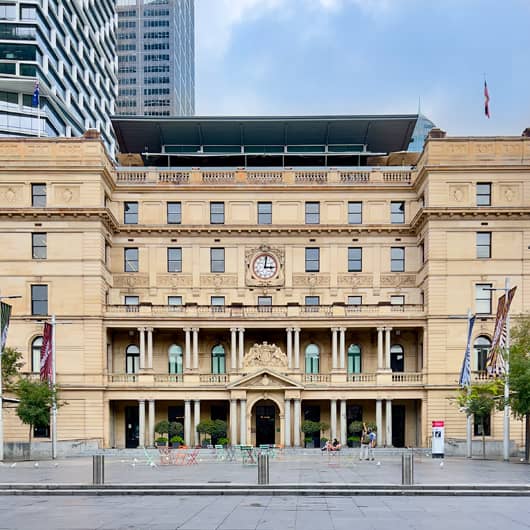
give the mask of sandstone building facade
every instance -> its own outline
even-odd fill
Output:
[[[183,422],[187,444],[199,443],[194,426],[202,419],[226,419],[231,443],[303,445],[302,420],[326,421],[331,427],[325,434],[347,442],[349,423],[359,419],[377,423],[380,444],[399,446],[429,446],[431,420],[445,420],[447,437],[465,439],[465,418],[450,399],[455,393],[465,345],[467,309],[478,314],[473,336],[473,378],[483,378],[485,352],[492,335],[497,296],[488,287],[503,287],[507,275],[518,288],[512,314],[528,312],[530,291],[530,137],[451,138],[434,129],[420,154],[385,152],[367,142],[362,148],[356,165],[341,165],[342,154],[332,161],[297,164],[286,144],[280,156],[291,156],[290,165],[271,167],[231,166],[230,156],[244,156],[246,148],[242,140],[239,152],[215,157],[202,146],[187,162],[178,147],[144,145],[152,140],[149,133],[124,122],[117,125],[117,135],[131,167],[113,163],[99,138],[0,139],[0,224],[2,295],[17,295],[7,344],[24,352],[25,372],[37,372],[43,320],[53,313],[57,316],[57,377],[61,398],[69,403],[58,412],[58,441],[95,440],[103,447],[134,447],[154,444],[154,424],[163,418]],[[12,409],[5,409],[6,441],[27,439],[27,429],[17,421]],[[401,134],[406,145],[413,128],[405,125],[397,132],[375,118],[370,125],[379,138]],[[487,426],[489,439],[502,440],[502,416],[495,415]],[[520,422],[512,420],[511,440],[522,445],[523,434]],[[182,131],[176,124],[171,146],[194,143],[175,139]],[[325,127],[329,136],[336,122],[328,117]],[[238,123],[250,137],[254,126]],[[280,119],[292,131],[298,124]],[[130,144],[133,140],[143,144],[140,150]],[[35,434],[48,439],[46,429]]]

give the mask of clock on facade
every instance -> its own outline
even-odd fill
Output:
[[[263,280],[267,280],[273,278],[277,275],[279,269],[277,259],[272,254],[268,253],[261,253],[256,256],[252,264],[252,270],[254,275],[258,278]]]

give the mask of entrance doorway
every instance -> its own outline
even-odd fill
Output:
[[[392,405],[392,445],[395,447],[405,447],[405,405]]]
[[[261,402],[255,406],[256,426],[256,446],[263,444],[275,444],[275,423],[276,407],[270,402]]]
[[[139,411],[138,407],[126,406],[125,409],[125,448],[137,448],[139,445]]]

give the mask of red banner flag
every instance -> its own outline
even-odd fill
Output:
[[[489,103],[490,99],[488,90],[487,83],[488,82],[484,81],[484,99],[485,97],[484,104],[484,109],[485,115],[488,119],[490,118]]]
[[[52,334],[52,325],[48,323],[44,323],[44,328],[43,340],[40,354],[40,380],[52,382],[52,357],[53,353]]]

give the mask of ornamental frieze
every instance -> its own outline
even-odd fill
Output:
[[[200,274],[200,283],[201,287],[214,288],[216,289],[237,287],[237,274],[228,274],[224,273],[222,274]]]
[[[416,276],[413,274],[381,274],[380,281],[381,287],[414,287],[416,282]]]
[[[190,274],[174,273],[176,274],[157,274],[157,285],[160,287],[168,287],[172,288],[185,287],[192,287],[192,275]]]
[[[349,274],[338,274],[337,278],[337,282],[339,287],[349,288],[364,287],[373,287],[373,274],[365,274],[351,273]]]
[[[149,279],[148,274],[136,273],[130,274],[117,274],[113,276],[114,287],[119,288],[127,288],[148,287],[149,283]]]
[[[306,273],[294,273],[293,276],[293,287],[307,287],[311,288],[324,287],[330,287],[330,275],[328,274],[314,273],[316,274]]]

